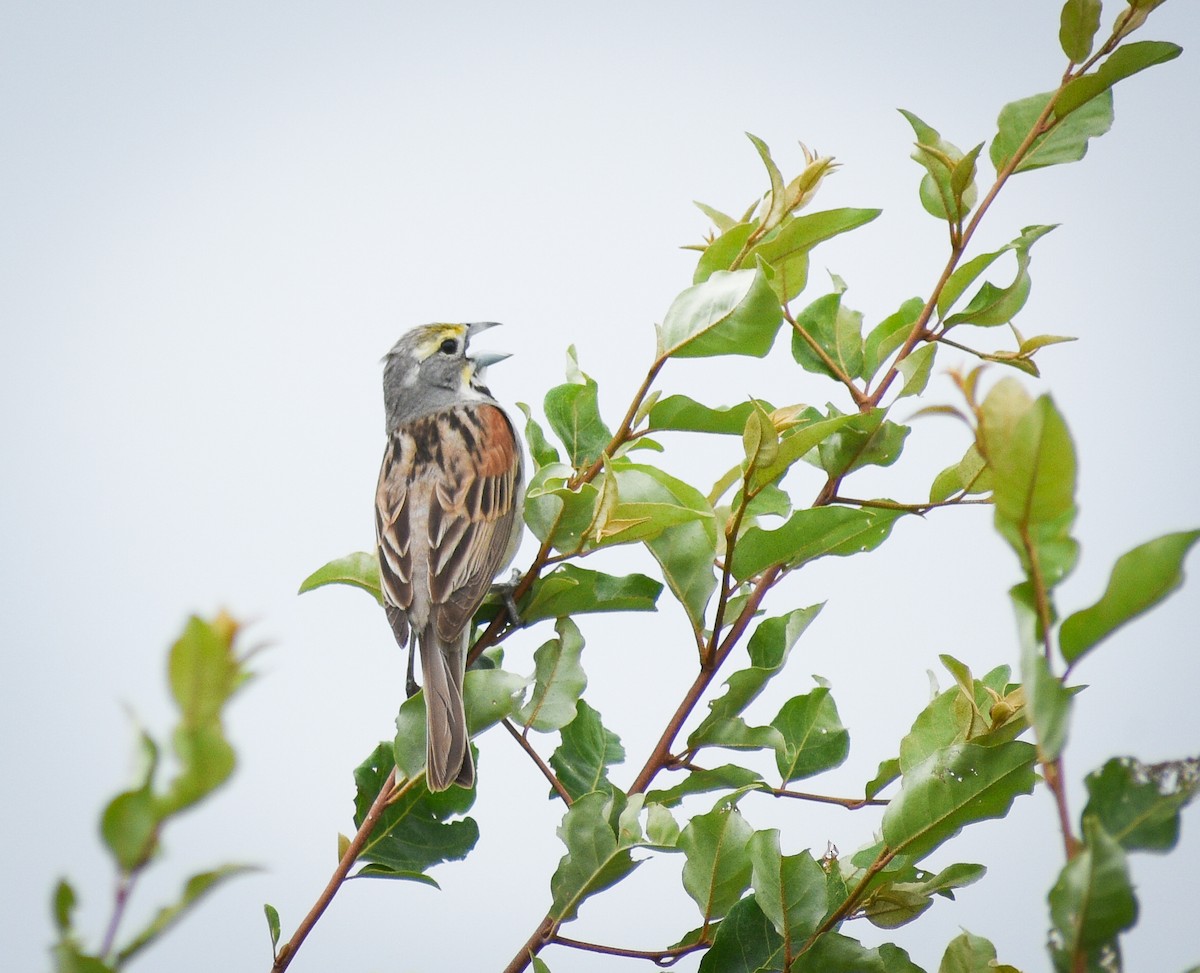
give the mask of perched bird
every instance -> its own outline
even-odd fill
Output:
[[[407,645],[411,633],[419,646],[427,716],[427,783],[430,791],[441,791],[456,783],[468,788],[475,782],[463,701],[463,683],[471,620],[497,574],[512,561],[520,541],[523,476],[522,449],[514,426],[485,385],[486,367],[510,356],[497,354],[467,355],[469,339],[495,325],[494,321],[468,324],[429,324],[412,329],[385,356],[383,385],[388,439],[376,492],[376,527],[381,581],[387,615],[400,647]],[[416,692],[410,649],[409,693]]]

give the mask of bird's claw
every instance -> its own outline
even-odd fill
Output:
[[[522,573],[514,567],[508,581],[494,583],[492,587],[500,598],[508,615],[511,626],[515,628],[524,625],[514,595],[516,590],[522,579]]]

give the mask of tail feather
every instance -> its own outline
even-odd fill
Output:
[[[465,671],[466,631],[453,643],[439,640],[431,623],[425,629],[420,640],[420,651],[426,707],[427,763],[427,785],[431,791],[441,791],[456,783],[464,787],[472,787],[474,782],[474,766],[470,750],[463,698],[463,680]]]

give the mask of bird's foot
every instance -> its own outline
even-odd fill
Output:
[[[516,590],[522,579],[522,573],[514,567],[508,581],[493,583],[492,588],[500,598],[508,615],[511,626],[515,628],[524,625],[514,596]]]

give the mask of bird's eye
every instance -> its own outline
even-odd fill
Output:
[[[450,355],[456,353],[458,349],[457,341],[453,339],[446,339],[441,344],[439,350],[444,354]]]

